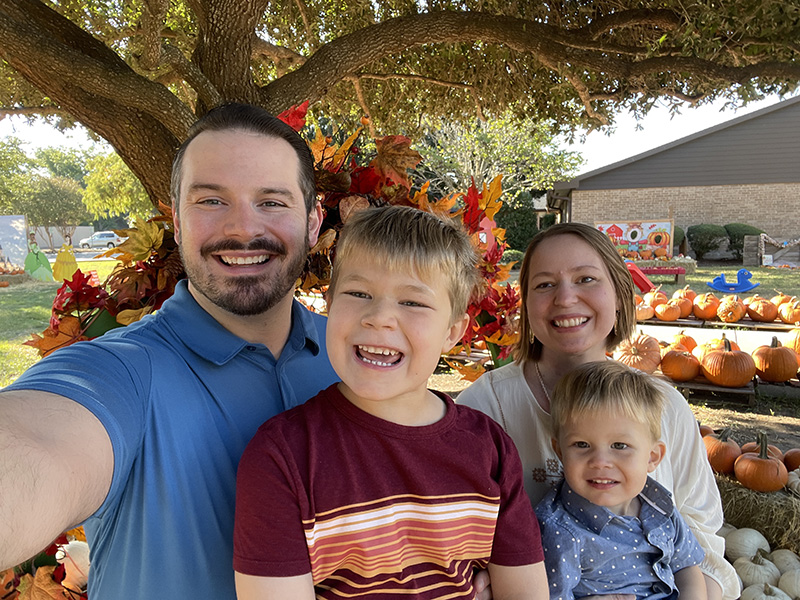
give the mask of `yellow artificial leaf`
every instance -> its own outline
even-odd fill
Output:
[[[485,368],[480,363],[474,362],[469,362],[462,365],[459,361],[452,361],[444,358],[445,362],[452,368],[458,372],[464,380],[471,382],[475,381],[485,372]]]
[[[115,231],[117,234],[127,238],[119,247],[119,251],[127,254],[132,257],[131,262],[138,261],[144,261],[151,257],[152,253],[160,248],[163,242],[164,230],[157,222],[147,221],[137,218],[135,223],[135,227],[130,229]]]
[[[329,139],[322,133],[321,129],[317,125],[314,139],[307,141],[308,145],[312,153],[314,159],[314,163],[317,165],[322,161],[326,154],[333,155],[333,152],[327,152],[332,149],[335,151],[335,148],[329,145]]]
[[[504,334],[502,330],[499,330],[492,335],[492,336],[485,338],[486,343],[492,344],[503,347],[512,345],[518,340],[519,336],[518,334]]]
[[[35,576],[27,574],[22,577],[18,589],[20,593],[17,600],[51,600],[55,599],[60,600],[71,597],[66,589],[60,584],[53,580],[53,573],[56,567],[50,566],[41,566],[36,571]]]
[[[502,174],[495,176],[487,190],[485,183],[483,184],[480,205],[486,215],[490,220],[494,220],[494,216],[502,206],[502,202],[498,200],[502,194]]]
[[[336,151],[333,157],[331,168],[334,170],[338,170],[346,159],[351,148],[361,133],[364,127],[358,127],[354,133],[350,135],[340,147]]]
[[[122,325],[126,326],[138,321],[144,316],[152,311],[152,306],[147,306],[140,309],[129,309],[120,311],[116,316],[116,321]]]

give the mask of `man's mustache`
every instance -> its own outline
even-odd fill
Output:
[[[282,255],[286,255],[286,249],[284,245],[276,241],[263,238],[259,238],[253,240],[247,244],[231,239],[221,240],[217,242],[207,244],[201,247],[201,256],[208,258],[212,253],[223,251],[264,251],[271,254]]]

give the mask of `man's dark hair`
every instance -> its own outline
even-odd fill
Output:
[[[283,140],[290,144],[297,154],[299,166],[298,181],[308,212],[312,210],[316,198],[316,194],[313,157],[307,143],[288,125],[262,108],[240,103],[227,103],[212,109],[192,125],[185,140],[176,153],[173,162],[171,180],[171,198],[174,211],[177,213],[182,179],[182,163],[188,145],[200,134],[207,131],[241,130]]]

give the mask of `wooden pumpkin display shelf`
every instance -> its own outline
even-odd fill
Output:
[[[756,321],[746,318],[736,322],[725,322],[717,320],[705,320],[694,318],[680,318],[674,321],[663,321],[656,318],[652,318],[646,320],[638,321],[637,325],[680,327],[724,329],[738,329],[758,331],[772,331],[780,333],[790,331],[796,326],[777,321],[771,322],[762,322]]]

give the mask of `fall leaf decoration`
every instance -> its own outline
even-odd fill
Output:
[[[293,129],[298,132],[305,126],[306,116],[309,105],[309,101],[306,101],[298,105],[295,105],[277,115],[277,118],[283,121]]]
[[[415,168],[423,158],[418,152],[410,148],[411,140],[404,136],[396,135],[394,136],[387,136],[376,140],[377,155],[370,164],[388,182],[392,182],[410,189],[410,184],[406,170]]]

